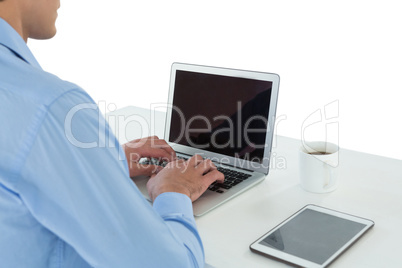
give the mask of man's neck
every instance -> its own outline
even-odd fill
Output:
[[[21,14],[21,10],[19,6],[19,1],[9,0],[7,0],[3,2],[0,2],[0,17],[6,21],[11,27],[13,27],[16,32],[23,38],[26,43],[28,38],[27,36],[28,35],[24,33],[23,28],[22,18]]]

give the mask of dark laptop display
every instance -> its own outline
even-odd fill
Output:
[[[264,155],[266,137],[267,133],[272,86],[272,82],[260,80],[179,70],[176,70],[173,100],[173,108],[171,116],[171,125],[169,135],[170,142],[225,155],[249,160],[260,163]]]

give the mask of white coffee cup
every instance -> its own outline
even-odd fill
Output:
[[[330,192],[336,189],[338,185],[339,175],[339,146],[328,142],[317,141],[315,142],[304,142],[301,147],[299,153],[299,167],[300,181],[302,188],[309,192],[320,193],[325,193]]]

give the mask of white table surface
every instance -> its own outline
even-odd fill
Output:
[[[248,249],[251,243],[304,206],[308,204],[315,204],[373,220],[376,225],[333,263],[331,267],[402,267],[402,161],[358,152],[345,149],[340,150],[340,183],[336,191],[325,194],[315,194],[304,191],[299,185],[298,168],[298,150],[300,146],[300,141],[282,136],[275,136],[274,141],[270,173],[263,182],[205,215],[196,219],[197,225],[203,241],[207,264],[216,267],[286,267],[286,265],[253,253]],[[151,115],[149,110],[130,106],[108,114],[112,129],[121,129],[117,135],[121,143],[142,136],[147,136],[155,133],[163,138],[164,117],[163,113],[156,113],[156,120],[150,119]],[[138,131],[138,116],[155,124],[153,129],[149,128]],[[110,120],[110,116],[130,119],[125,122],[123,128],[121,122],[117,125],[118,120]]]

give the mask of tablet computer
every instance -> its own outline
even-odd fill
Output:
[[[373,221],[332,210],[314,205],[307,205],[290,217],[267,233],[250,245],[251,251],[282,261],[295,266],[306,267],[326,267],[355,242],[374,225]]]

